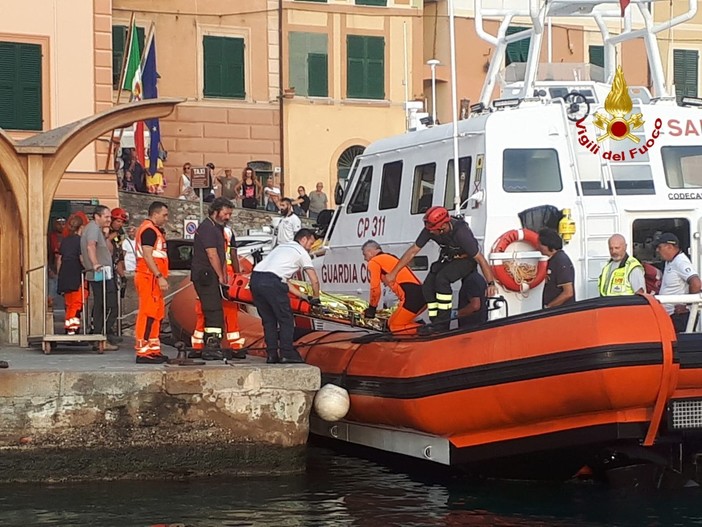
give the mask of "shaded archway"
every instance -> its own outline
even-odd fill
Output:
[[[129,125],[137,121],[168,116],[183,99],[152,99],[118,106],[103,112],[52,130],[40,133],[15,143],[0,129],[0,184],[9,190],[7,201],[10,207],[14,204],[18,213],[13,219],[13,230],[2,230],[3,244],[19,247],[22,282],[28,270],[43,268],[47,260],[45,236],[45,227],[50,211],[52,201],[61,179],[72,160],[89,144],[111,130]],[[27,275],[26,286],[28,294],[24,299],[29,321],[29,334],[36,335],[43,333],[43,323],[46,305],[44,275],[39,272]],[[10,298],[22,298],[22,283],[0,274],[0,290]]]
[[[339,156],[337,163],[337,178],[339,183],[344,186],[354,162],[357,157],[365,152],[365,147],[360,145],[352,145],[344,150]]]

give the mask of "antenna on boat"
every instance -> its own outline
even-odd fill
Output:
[[[456,214],[460,214],[460,195],[461,191],[460,186],[460,174],[458,144],[458,103],[457,94],[455,32],[455,23],[454,0],[448,0],[449,20],[450,54],[451,86],[452,109],[453,143],[454,189],[454,205]]]
[[[407,23],[403,21],[403,35],[404,69],[404,80],[403,78],[405,101],[405,122],[406,132],[410,130],[411,124],[410,116],[411,114],[410,109],[408,104],[409,102],[408,69],[408,48]]]

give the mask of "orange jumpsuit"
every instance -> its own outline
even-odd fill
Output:
[[[159,272],[165,279],[168,275],[168,259],[165,236],[151,220],[145,219],[137,230],[135,249],[137,261],[135,276],[135,288],[137,292],[139,301],[139,307],[135,325],[136,350],[137,356],[161,355],[160,340],[160,331],[161,323],[165,315],[165,307],[164,294],[159,286],[157,276],[153,274],[148,267],[144,258],[142,244],[142,234],[148,230],[153,230],[156,234],[156,241],[153,247],[152,255]]]
[[[65,328],[69,334],[74,334],[80,329],[81,321],[80,317],[84,303],[88,297],[88,289],[82,284],[79,290],[67,292],[64,293],[65,313]]]
[[[222,302],[225,329],[222,341],[222,348],[226,348],[236,350],[242,349],[246,340],[240,337],[238,319],[239,307],[237,303],[223,299]],[[196,322],[195,328],[191,340],[192,349],[200,350],[204,349],[204,326],[205,322],[201,304],[198,299],[195,304]],[[231,237],[231,231],[226,227],[224,231],[225,237],[225,252],[227,260],[226,266],[229,284],[233,283],[235,275],[232,265],[230,249]]]
[[[426,303],[422,291],[421,282],[409,268],[405,267],[398,273],[396,282],[390,287],[399,300],[399,305],[388,320],[388,327],[393,333],[398,331],[404,334],[416,334],[416,328],[420,325],[415,322],[416,317],[426,309]],[[370,297],[369,302],[370,306],[377,307],[381,296],[381,282],[384,282],[384,278],[395,266],[399,260],[396,256],[384,253],[379,253],[368,262],[368,269],[370,276]]]

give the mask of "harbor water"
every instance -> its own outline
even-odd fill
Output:
[[[61,526],[139,527],[170,525],[201,527],[290,526],[522,526],[681,526],[702,525],[702,489],[646,492],[633,490],[615,490],[589,483],[542,483],[487,480],[477,481],[458,475],[426,476],[419,470],[408,471],[317,447],[309,447],[306,472],[295,475],[230,479],[203,479],[188,481],[141,481],[82,484],[10,485],[0,486],[0,525],[4,527]]]

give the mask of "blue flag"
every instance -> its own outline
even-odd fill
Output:
[[[144,99],[153,99],[158,97],[157,82],[158,76],[156,65],[155,36],[153,37],[148,48],[147,55],[142,74],[143,96]],[[145,120],[150,135],[149,158],[149,171],[152,175],[156,173],[158,169],[160,137],[160,123],[158,118]]]

